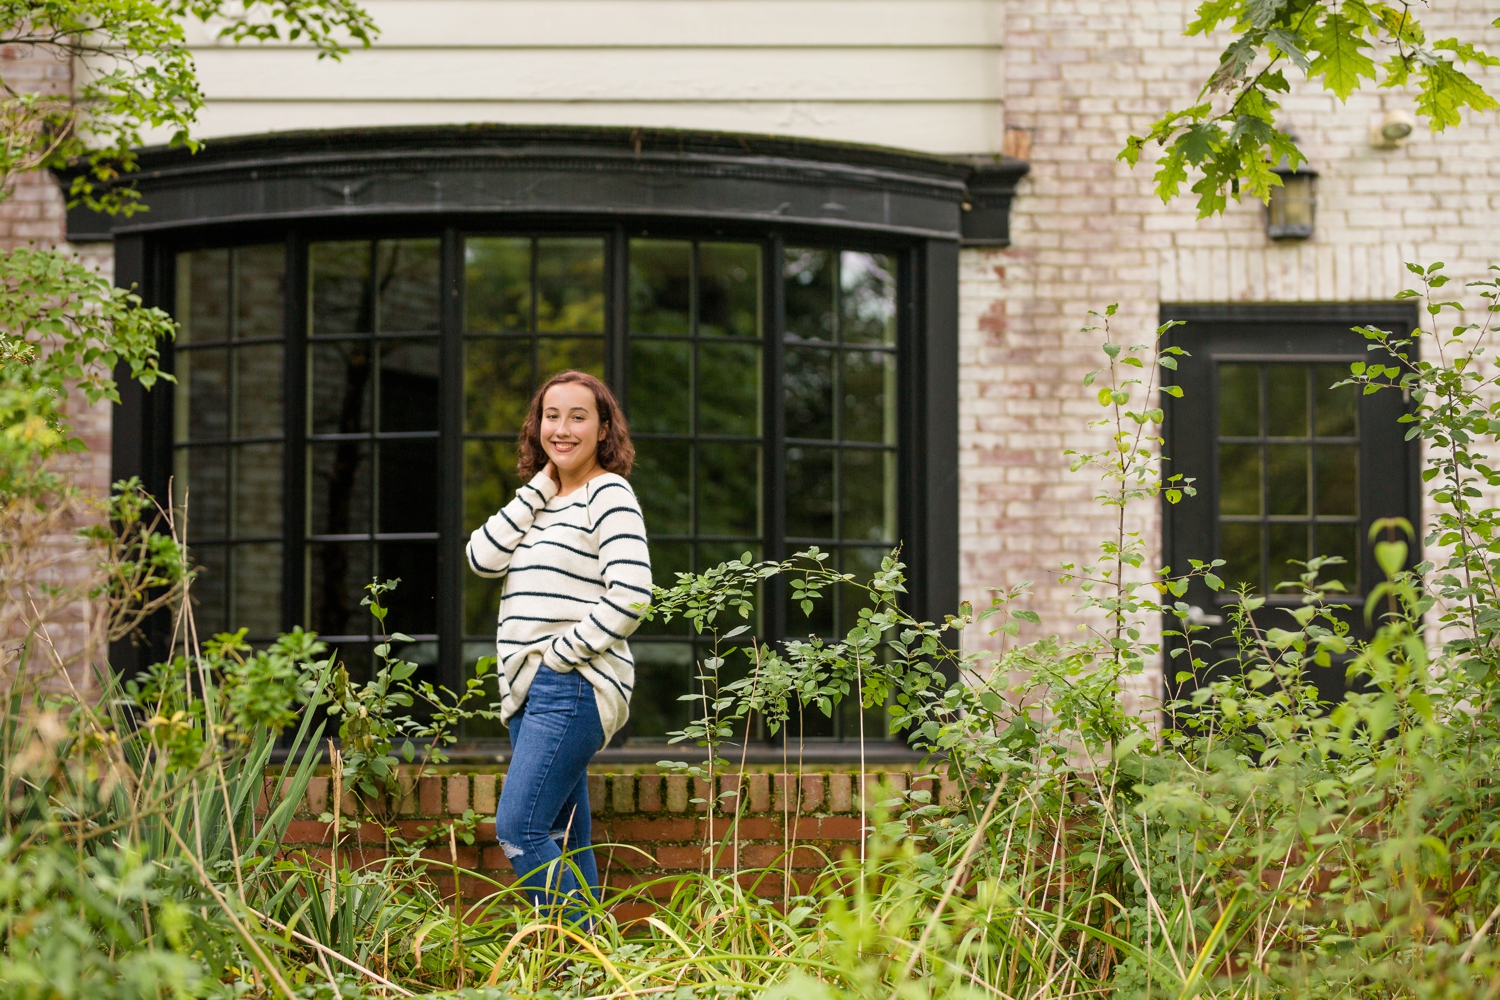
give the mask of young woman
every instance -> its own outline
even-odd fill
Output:
[[[651,599],[651,574],[643,517],[627,479],[634,456],[626,422],[608,387],[591,375],[571,370],[550,378],[533,397],[520,437],[518,472],[527,481],[509,503],[472,534],[466,551],[471,570],[484,577],[505,577],[497,633],[502,718],[508,723],[513,750],[496,815],[497,838],[536,905],[556,905],[562,897],[583,895],[574,868],[592,894],[598,890],[597,868],[591,847],[586,765],[627,720],[635,668],[625,639],[637,628],[642,605]]]

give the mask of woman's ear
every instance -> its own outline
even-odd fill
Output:
[[[608,422],[601,421],[598,437],[598,441],[603,442],[609,433],[610,425]]]

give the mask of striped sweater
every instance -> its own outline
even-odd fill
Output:
[[[560,672],[580,670],[593,686],[606,743],[626,723],[634,680],[634,664],[626,640],[639,624],[639,605],[650,601],[652,581],[644,523],[638,502],[626,479],[607,472],[565,496],[557,496],[558,486],[544,470],[517,491],[516,497],[472,534],[466,550],[470,568],[482,577],[505,578],[496,637],[502,720],[508,721],[523,704],[540,664]]]

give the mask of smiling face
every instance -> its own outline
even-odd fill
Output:
[[[549,388],[543,400],[540,427],[540,438],[544,451],[561,474],[586,472],[595,464],[599,444],[608,429],[601,423],[594,394],[587,386],[576,383],[561,383]]]

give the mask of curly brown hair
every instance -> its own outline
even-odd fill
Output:
[[[605,429],[605,434],[598,444],[596,459],[601,468],[627,478],[632,468],[635,455],[626,418],[608,386],[595,376],[576,370],[568,370],[552,376],[536,392],[530,404],[519,438],[518,472],[523,481],[528,481],[544,468],[549,460],[541,441],[540,432],[544,397],[551,388],[559,384],[576,383],[589,388],[593,394],[601,424]]]

